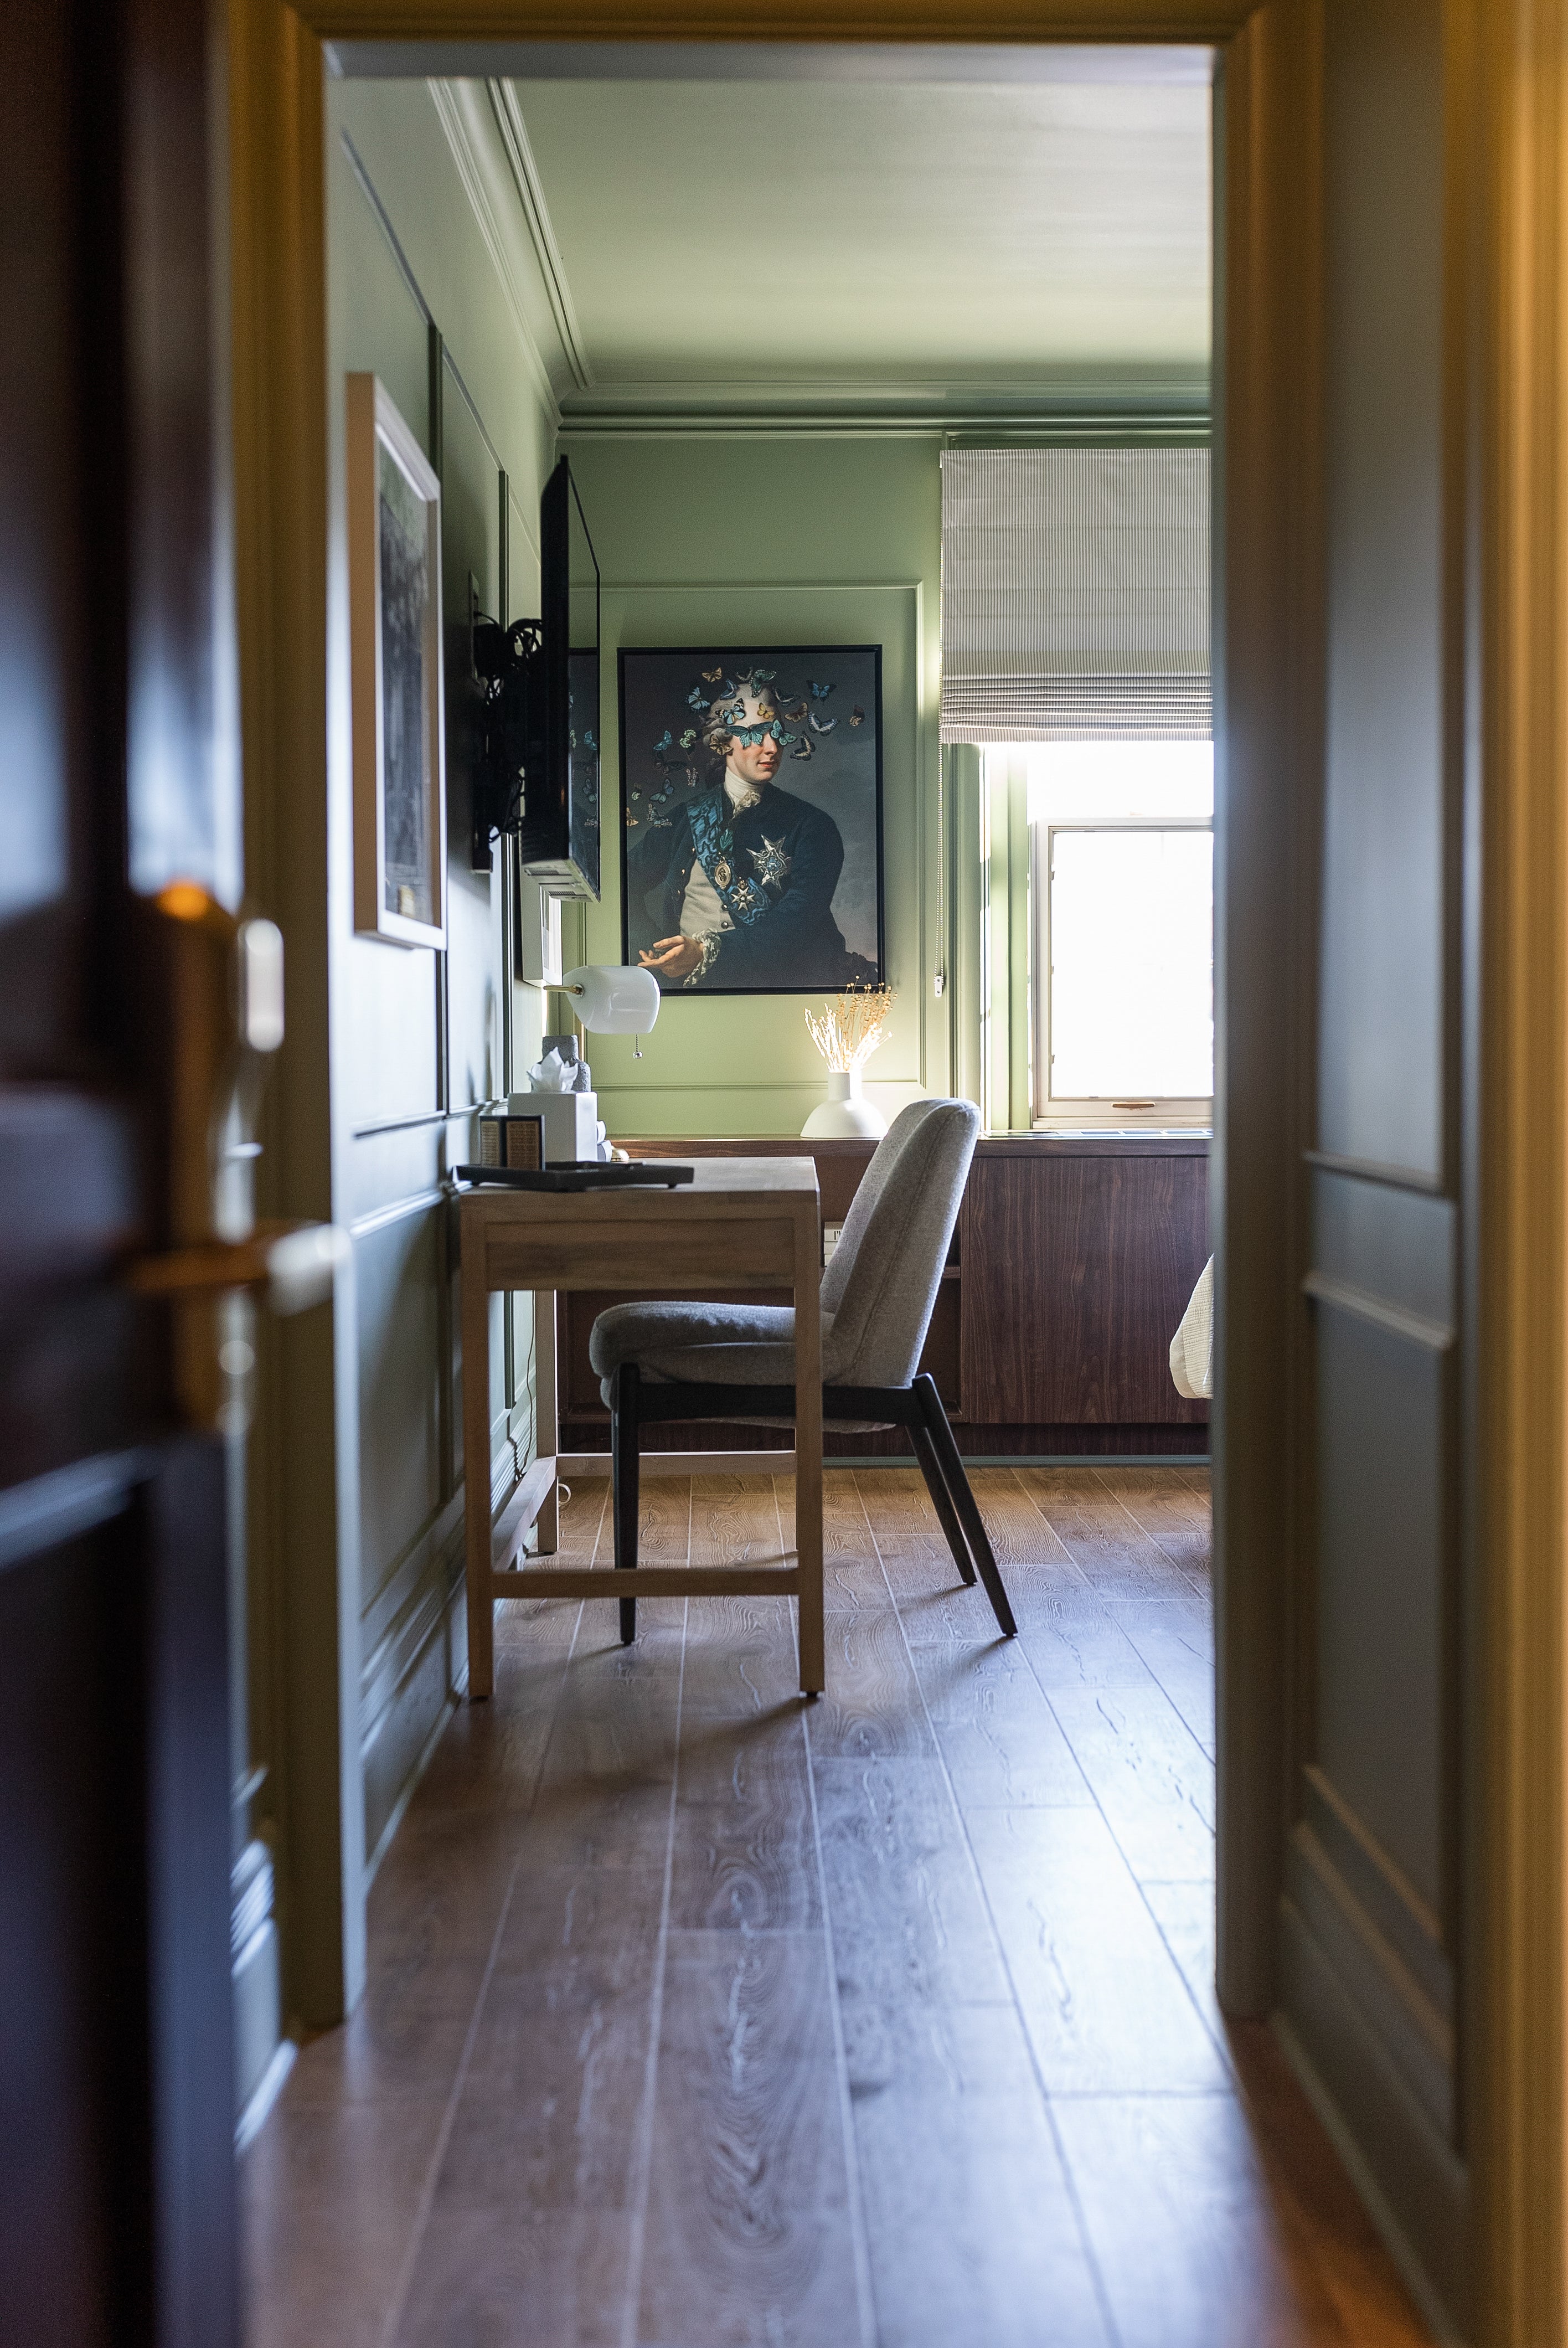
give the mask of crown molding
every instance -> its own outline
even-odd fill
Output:
[[[553,310],[545,285],[529,286],[525,256],[534,257],[531,223],[520,228],[514,215],[518,192],[488,100],[479,86],[431,79],[425,84],[475,220],[523,345],[528,372],[553,429],[561,428],[561,395],[575,379],[569,353],[559,349],[553,366],[541,344],[541,328],[548,345],[556,343]]]
[[[519,103],[510,82],[492,78],[486,87],[553,314],[557,335],[575,383],[580,392],[592,390],[595,382],[571,294],[563,258],[554,232],[541,180],[532,152]]]
[[[1180,374],[1165,371],[1157,376],[1068,379],[1029,385],[828,378],[784,380],[629,383],[567,395],[562,400],[561,432],[579,438],[727,435],[907,434],[1090,441],[1107,436],[1206,440],[1210,426],[1210,386],[1206,371]]]

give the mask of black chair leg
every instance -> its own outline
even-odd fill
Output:
[[[924,1478],[963,1583],[972,1586],[976,1578],[974,1564],[930,1436],[923,1423],[909,1429]]]
[[[639,1410],[640,1370],[635,1363],[624,1363],[613,1373],[611,1411],[613,1559],[617,1570],[632,1570],[637,1566],[640,1501],[640,1447]],[[631,1644],[636,1635],[636,1600],[630,1598],[620,1601],[620,1625],[621,1643]]]
[[[980,1579],[1003,1634],[1009,1637],[1016,1635],[1017,1626],[986,1530],[937,1388],[928,1374],[921,1374],[913,1381],[924,1421]]]

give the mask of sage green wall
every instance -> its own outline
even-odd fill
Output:
[[[536,608],[538,494],[554,458],[554,412],[523,325],[475,217],[443,125],[440,93],[423,82],[330,83],[326,108],[329,381],[329,812],[325,900],[333,1216],[353,1237],[353,1274],[339,1284],[333,1336],[335,1406],[291,1429],[289,1454],[260,1466],[272,1488],[259,1511],[272,1538],[256,1543],[256,1740],[271,1776],[261,1805],[278,1850],[288,2005],[294,2020],[325,2024],[354,2003],[362,1979],[364,1888],[466,1671],[461,1587],[464,1475],[455,1229],[443,1179],[450,1165],[477,1155],[472,1110],[537,1057],[545,998],[510,986],[503,944],[507,900],[500,871],[487,880],[469,871],[468,772],[475,736],[468,648],[469,575],[486,609],[499,610],[500,467],[509,475],[511,612]],[[444,335],[442,469],[448,818],[448,951],[444,957],[357,936],[353,928],[352,797],[343,433],[344,376],[374,372],[425,448],[432,449],[428,311]],[[496,1301],[491,1457],[479,1465],[495,1498],[505,1495],[533,1445],[529,1301]],[[321,1507],[301,1526],[276,1494],[299,1486],[335,1493],[335,1515]],[[290,1015],[319,1019],[321,1005],[300,1002]]]
[[[620,786],[615,657],[620,645],[880,643],[883,652],[885,916],[888,979],[899,994],[884,1044],[866,1069],[866,1092],[888,1116],[911,1098],[948,1088],[950,994],[938,995],[949,888],[938,824],[940,435],[562,437],[579,486],[604,580],[606,841],[617,840]],[[613,1134],[792,1135],[824,1094],[823,1068],[806,1034],[801,997],[723,998],[669,994],[640,1064],[627,1037],[589,1039],[601,1113]],[[586,921],[589,959],[617,963],[622,957],[618,850],[609,854],[603,895]]]

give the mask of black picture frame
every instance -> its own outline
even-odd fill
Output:
[[[632,966],[661,932],[649,902],[656,889],[640,889],[631,867],[637,835],[651,820],[651,828],[674,828],[682,809],[719,786],[723,769],[701,746],[704,708],[693,706],[692,693],[725,696],[741,680],[762,676],[776,694],[781,757],[774,787],[833,818],[844,847],[844,866],[829,903],[834,926],[848,951],[848,963],[803,968],[797,980],[779,971],[764,980],[738,984],[700,978],[695,985],[659,977],[665,996],[823,995],[854,982],[873,986],[886,982],[883,792],[882,646],[866,645],[621,646],[618,663],[620,778],[619,818],[622,958]],[[784,712],[804,705],[805,717],[788,722]]]

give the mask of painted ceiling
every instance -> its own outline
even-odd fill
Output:
[[[744,81],[514,80],[490,88],[509,120],[514,168],[531,181],[534,241],[548,247],[557,322],[574,351],[566,410],[655,387],[839,385],[1071,387],[1204,381],[1210,340],[1210,91],[1205,83],[912,84],[751,79]]]

